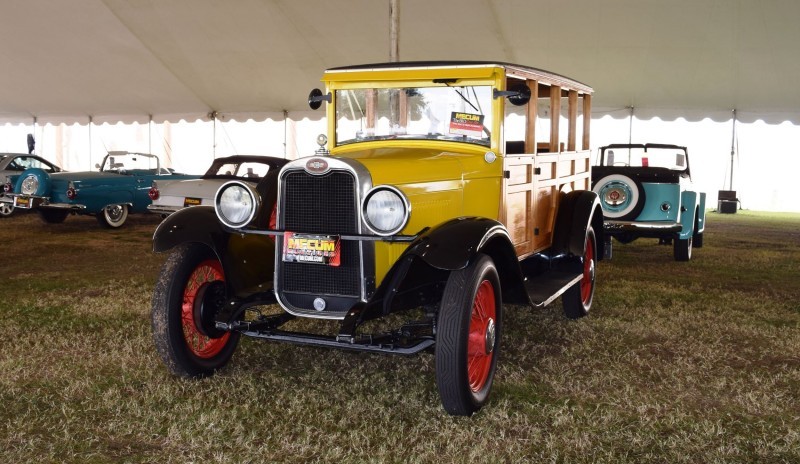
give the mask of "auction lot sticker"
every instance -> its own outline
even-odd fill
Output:
[[[453,135],[463,135],[478,138],[482,137],[484,116],[479,114],[466,113],[462,112],[452,112],[449,128],[449,133]]]
[[[338,236],[320,235],[312,235],[296,234],[292,232],[285,232],[284,235],[282,258],[284,262],[295,262],[328,265],[336,267],[340,265],[340,240]]]

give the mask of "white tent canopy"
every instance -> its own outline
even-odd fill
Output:
[[[225,1],[171,0],[7,0],[0,4],[0,61],[0,122],[76,122],[91,116],[94,122],[198,119],[214,111],[238,120],[306,109],[306,96],[326,67],[386,61],[389,53],[389,0],[247,0]],[[659,110],[679,110],[695,120],[737,109],[740,120],[800,121],[800,61],[798,57],[800,1],[786,0],[400,0],[400,58],[404,60],[481,59],[514,62],[551,70],[585,82],[595,88],[594,108],[640,108],[658,115]]]

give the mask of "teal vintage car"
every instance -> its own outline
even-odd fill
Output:
[[[45,223],[62,223],[69,214],[95,215],[100,225],[111,228],[121,227],[126,221],[129,213],[145,213],[151,200],[148,194],[154,180],[178,180],[199,178],[200,175],[179,174],[170,169],[161,167],[158,157],[151,154],[120,151],[114,151],[107,154],[102,163],[95,165],[100,171],[51,173],[39,168],[26,169],[13,183],[9,182],[5,185],[6,196],[11,197],[15,208],[36,209]]]
[[[599,195],[604,217],[604,229],[608,242],[604,250],[608,258],[611,253],[611,237],[622,243],[628,243],[640,237],[657,238],[661,244],[673,246],[675,261],[687,261],[691,259],[693,247],[702,248],[705,225],[705,210],[706,194],[695,190],[692,186],[687,148],[679,145],[649,143],[645,144],[616,144],[600,147],[599,163],[592,167],[593,191]]]
[[[61,168],[41,157],[28,153],[0,153],[0,181],[6,180],[7,183],[14,183],[16,180],[26,169],[35,167],[40,168],[48,173],[60,172]],[[0,218],[7,217],[13,213],[14,209],[12,199],[4,196],[4,189],[0,188]]]

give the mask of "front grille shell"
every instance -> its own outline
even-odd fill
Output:
[[[360,235],[365,228],[360,212],[362,199],[372,186],[371,176],[364,166],[352,159],[322,158],[328,167],[324,172],[315,172],[308,169],[307,165],[321,158],[298,160],[286,165],[280,172],[277,222],[280,229],[296,233],[320,235]],[[342,319],[350,308],[358,302],[366,302],[374,291],[374,244],[368,241],[350,240],[341,240],[341,266],[335,267],[303,263],[283,262],[282,255],[284,237],[277,237],[275,287],[277,300],[285,310],[293,315],[329,319]],[[314,309],[313,300],[320,297],[326,301],[326,308],[321,311]]]

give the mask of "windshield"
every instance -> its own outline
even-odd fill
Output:
[[[146,170],[156,172],[159,167],[158,158],[137,153],[128,153],[117,152],[106,155],[100,170],[104,172],[120,172],[134,170]]]
[[[631,148],[618,148],[606,150],[602,161],[602,165],[607,166],[622,166],[645,167],[665,168],[678,171],[684,171],[687,167],[687,158],[685,150],[681,148],[657,148],[649,147],[646,152],[642,147],[633,147]]]
[[[472,143],[489,146],[490,138],[492,93],[490,86],[466,86],[444,85],[435,87],[336,90],[337,145],[373,140],[407,139],[445,140]]]
[[[215,162],[204,177],[228,176],[259,179],[264,177],[270,169],[270,165],[262,162]]]

